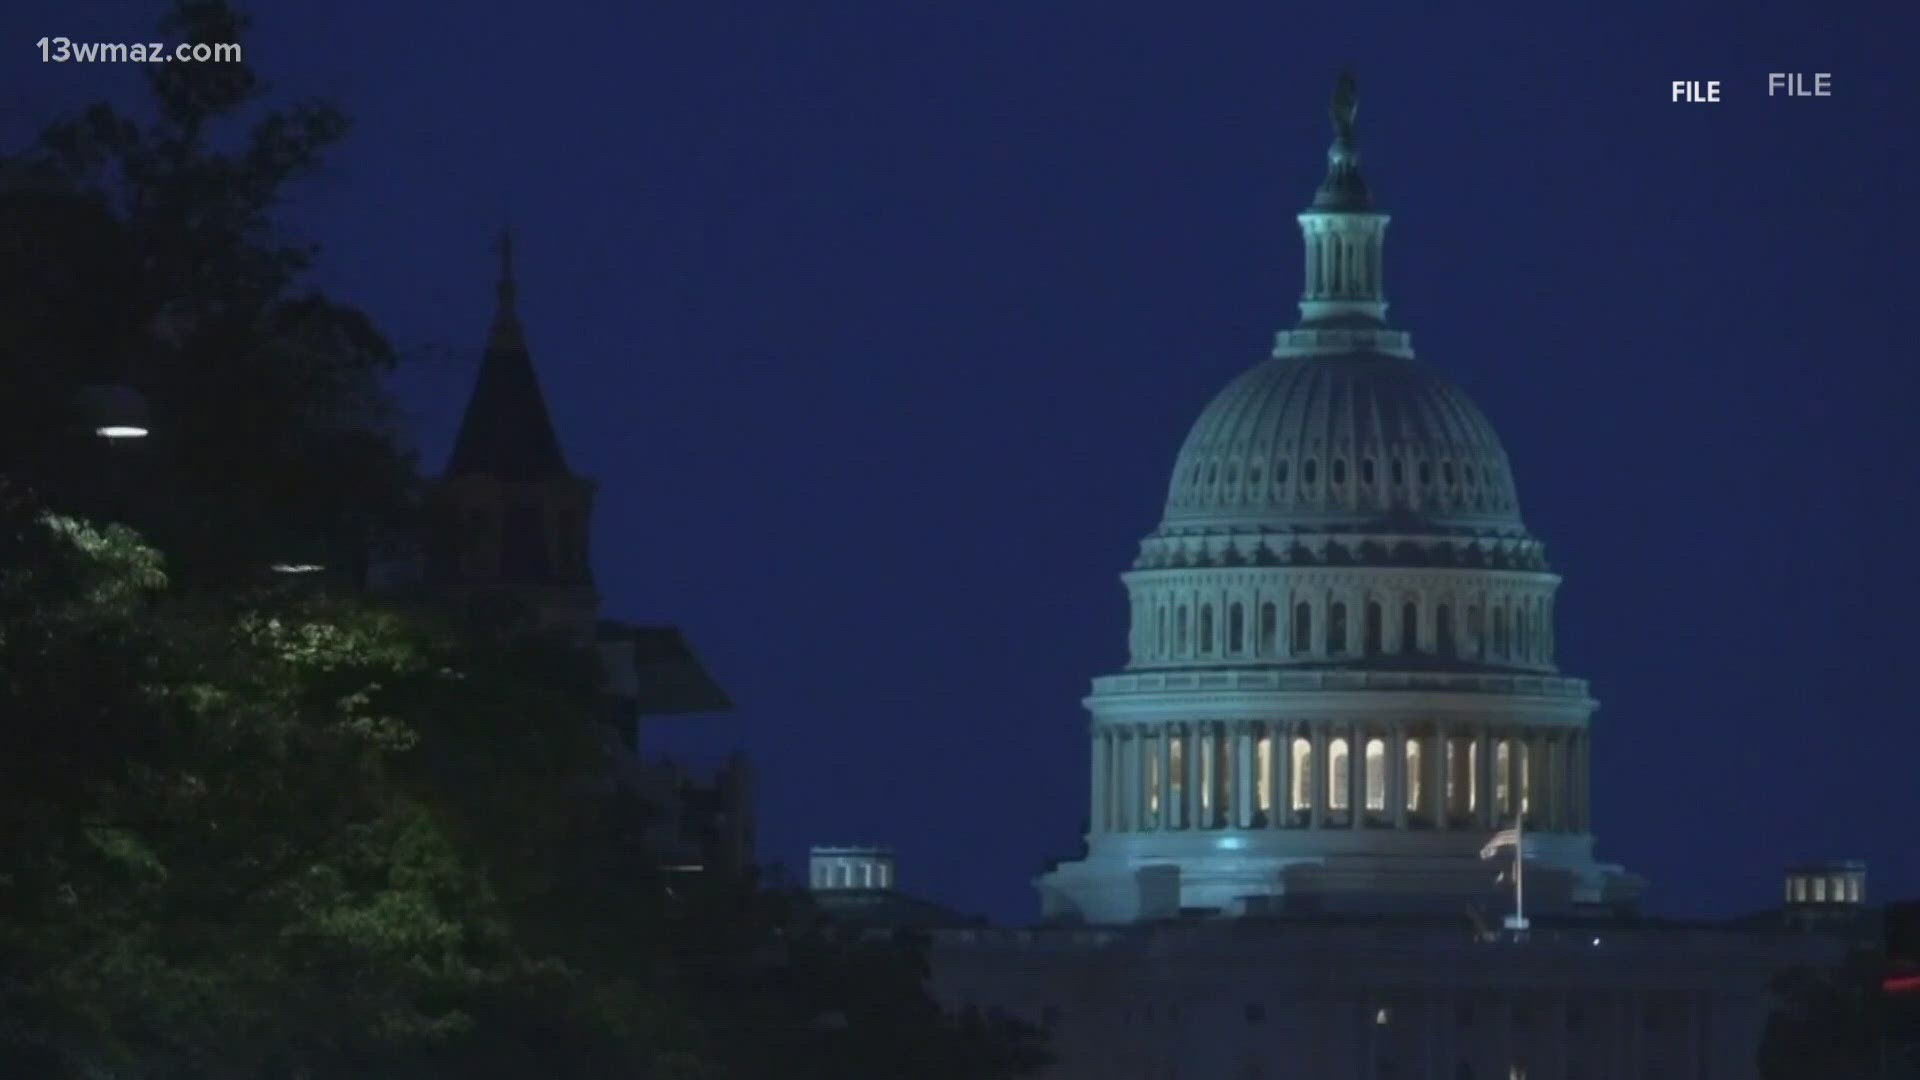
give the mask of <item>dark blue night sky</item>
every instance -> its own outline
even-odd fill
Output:
[[[441,466],[491,312],[491,235],[507,219],[519,230],[521,312],[571,464],[601,483],[594,556],[610,616],[681,624],[741,706],[737,716],[668,722],[650,740],[708,755],[743,745],[761,768],[762,855],[795,866],[810,842],[894,843],[909,889],[1004,920],[1031,918],[1042,859],[1076,850],[1089,783],[1081,695],[1125,659],[1123,570],[1158,517],[1175,451],[1202,405],[1294,319],[1301,264],[1295,221],[1323,172],[1328,87],[1342,65],[1359,75],[1361,140],[1376,201],[1395,216],[1386,251],[1393,321],[1476,399],[1505,438],[1528,521],[1564,577],[1558,633],[1562,669],[1594,683],[1595,811],[1601,854],[1651,878],[1656,912],[1717,915],[1774,903],[1785,863],[1827,855],[1866,858],[1878,897],[1920,894],[1913,820],[1920,737],[1912,684],[1920,595],[1916,558],[1915,265],[1914,9],[1869,17],[1821,4],[1447,5],[711,3],[392,3],[261,4],[247,57],[287,96],[334,96],[357,127],[288,215],[323,251],[323,285],[372,312],[413,360],[397,383],[427,465]],[[0,13],[0,137],[15,148],[52,114],[132,88],[133,68],[41,64],[35,39],[148,40],[158,4],[27,0]],[[1832,98],[1767,98],[1770,71],[1831,72]],[[1721,80],[1722,104],[1672,104],[1674,79]]]

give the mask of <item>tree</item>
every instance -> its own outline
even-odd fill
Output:
[[[369,541],[410,528],[411,463],[396,449],[381,381],[396,357],[367,317],[304,284],[315,252],[280,235],[272,211],[347,128],[340,112],[319,102],[266,109],[261,82],[245,64],[155,64],[148,67],[153,119],[145,124],[104,103],[49,128],[33,149],[0,165],[0,468],[80,513],[136,523],[170,557],[175,579],[185,585],[240,576],[278,561],[354,561]],[[104,459],[85,412],[82,390],[99,385],[130,385],[147,400],[153,436]],[[162,31],[182,41],[237,41],[247,24],[223,3],[181,0]]]

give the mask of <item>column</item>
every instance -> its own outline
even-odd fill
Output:
[[[1097,725],[1092,732],[1091,747],[1092,771],[1091,780],[1091,809],[1089,831],[1093,833],[1101,833],[1109,830],[1107,782],[1108,770],[1107,747],[1107,733]]]
[[[1474,775],[1473,785],[1477,788],[1477,804],[1474,808],[1473,818],[1482,830],[1493,827],[1493,775],[1492,742],[1487,725],[1475,725],[1474,735],[1476,759],[1472,762]]]
[[[1173,807],[1172,781],[1172,743],[1174,735],[1174,724],[1161,724],[1157,752],[1160,758],[1160,829],[1171,830],[1178,819]]]
[[[1270,824],[1274,827],[1280,827],[1283,822],[1290,822],[1292,811],[1292,743],[1296,733],[1295,725],[1287,723],[1269,725],[1274,741],[1273,764],[1275,775],[1273,788],[1274,796],[1274,812]]]
[[[1350,726],[1347,734],[1349,751],[1347,762],[1349,807],[1348,829],[1361,829],[1366,817],[1365,756],[1365,745],[1368,738],[1357,723]]]
[[[1426,801],[1429,817],[1434,828],[1441,829],[1448,827],[1446,802],[1447,754],[1449,740],[1444,727],[1437,721],[1431,727],[1431,735],[1428,741],[1428,791]]]
[[[1184,816],[1188,830],[1199,830],[1204,826],[1199,817],[1201,804],[1199,793],[1199,782],[1203,771],[1201,767],[1201,723],[1186,724],[1187,742],[1183,764],[1184,780]]]
[[[1260,807],[1260,793],[1254,781],[1254,773],[1260,764],[1254,756],[1254,724],[1250,721],[1240,721],[1235,737],[1238,768],[1235,772],[1235,784],[1240,790],[1240,795],[1235,800],[1235,828],[1247,828],[1254,823],[1254,811]]]
[[[1312,724],[1312,753],[1308,773],[1311,784],[1311,803],[1309,823],[1312,829],[1325,828],[1325,815],[1328,798],[1327,732],[1326,723],[1317,721]]]
[[[1395,730],[1389,744],[1388,797],[1395,828],[1404,832],[1408,825],[1407,798],[1410,780],[1406,750],[1408,739],[1406,727],[1403,721]]]

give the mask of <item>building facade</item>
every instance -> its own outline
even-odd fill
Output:
[[[435,536],[428,558],[429,577],[440,600],[481,618],[563,634],[594,650],[602,666],[604,715],[625,752],[615,754],[619,782],[638,795],[650,812],[642,843],[668,868],[684,871],[751,866],[754,846],[753,773],[744,755],[735,753],[713,776],[697,776],[673,760],[641,753],[641,728],[648,718],[729,711],[732,704],[675,627],[638,626],[603,618],[589,550],[595,486],[569,468],[553,424],[519,317],[510,235],[500,235],[497,305],[475,382],[445,470],[432,491]]]
[[[1095,680],[1090,696],[1090,824],[1084,857],[1058,864],[1037,880],[1044,920],[1032,929],[951,928],[933,934],[934,987],[951,1009],[1002,1008],[1049,1030],[1057,1060],[1047,1076],[1077,1080],[1637,1080],[1753,1078],[1776,973],[1836,962],[1846,942],[1791,911],[1738,925],[1673,925],[1636,916],[1641,879],[1596,857],[1588,760],[1595,700],[1555,663],[1556,576],[1523,521],[1506,451],[1484,416],[1386,321],[1383,250],[1387,216],[1376,209],[1359,166],[1352,80],[1340,81],[1326,180],[1299,219],[1306,251],[1299,325],[1279,333],[1272,356],[1228,384],[1194,423],[1174,467],[1163,517],[1123,579],[1132,603],[1127,667]],[[1792,878],[1790,901],[1859,900],[1853,869],[1817,868]],[[1491,835],[1510,828],[1519,842],[1486,852]]]
[[[1495,872],[1477,856],[1489,833],[1520,820],[1531,835],[1533,894],[1546,909],[1630,902],[1641,886],[1635,877],[1595,859],[1587,772],[1593,702],[1585,682],[1559,673],[1554,654],[1556,576],[1523,521],[1505,449],[1480,410],[1437,370],[1415,356],[1409,333],[1388,324],[1384,285],[1386,216],[1375,207],[1360,167],[1350,81],[1341,85],[1326,179],[1300,218],[1306,269],[1298,326],[1279,332],[1271,357],[1234,380],[1202,412],[1178,453],[1163,516],[1123,579],[1131,599],[1128,666],[1095,681],[1090,697],[1091,824],[1085,858],[1056,867],[1038,882],[1047,915],[1107,924],[1166,917],[1183,909],[1320,910],[1452,908],[1487,895]]]

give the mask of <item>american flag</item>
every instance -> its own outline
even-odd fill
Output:
[[[1501,848],[1508,847],[1521,848],[1522,842],[1518,829],[1508,828],[1500,831],[1493,835],[1481,849],[1480,858],[1486,859],[1495,857]]]

